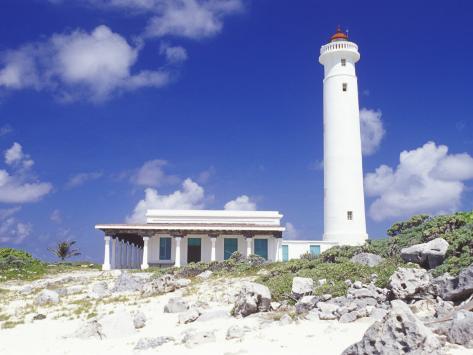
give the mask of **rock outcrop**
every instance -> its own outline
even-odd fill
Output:
[[[380,321],[375,322],[365,333],[361,341],[352,345],[343,352],[343,355],[353,355],[364,354],[368,355],[389,354],[435,354],[440,354],[441,344],[439,340],[420,320],[416,318],[407,305],[403,301],[395,300],[391,302],[392,308],[390,312]]]
[[[434,279],[433,284],[435,292],[438,296],[445,300],[457,301],[461,301],[467,298],[473,294],[473,265],[471,265],[467,268],[462,270],[457,277],[453,277],[448,274],[445,274]]]
[[[422,266],[427,268],[432,269],[442,264],[445,258],[449,245],[449,244],[445,239],[441,238],[436,238],[426,243],[418,244],[405,248],[401,249],[401,257],[404,261],[416,263]]]
[[[314,283],[313,279],[309,278],[299,277],[295,277],[293,278],[292,287],[292,294],[294,298],[298,299],[306,295],[311,295],[313,291],[314,287]]]
[[[180,297],[171,297],[168,301],[168,302],[164,307],[164,312],[167,313],[179,313],[187,311],[189,307],[188,303],[183,299]]]
[[[34,301],[34,304],[40,306],[51,305],[59,303],[60,299],[60,298],[57,292],[51,290],[45,289],[40,292],[36,297]]]
[[[448,341],[457,344],[462,345],[468,348],[473,348],[473,313],[465,310],[460,310],[454,315],[453,320],[447,334]]]
[[[390,277],[388,287],[391,291],[394,298],[403,300],[424,298],[429,295],[432,291],[431,283],[432,279],[429,273],[425,269],[404,268],[400,268]]]
[[[235,316],[241,316],[245,317],[251,314],[258,312],[265,312],[270,310],[271,306],[271,294],[269,289],[265,286],[257,283],[251,282],[245,282],[237,296],[236,301],[232,313]]]

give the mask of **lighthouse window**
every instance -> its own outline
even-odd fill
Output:
[[[353,220],[353,211],[347,211],[347,219],[349,220]]]
[[[342,85],[342,89],[345,93],[347,90],[347,83],[343,83]]]
[[[346,59],[341,59],[341,64],[342,66],[346,66]]]

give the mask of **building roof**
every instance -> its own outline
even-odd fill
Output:
[[[340,27],[341,26],[338,26],[335,34],[333,35],[332,36],[330,42],[337,41],[348,41],[348,37],[347,33],[343,32]]]

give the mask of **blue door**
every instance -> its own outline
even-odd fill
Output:
[[[162,237],[160,238],[159,255],[159,259],[162,260],[171,260],[171,238],[167,237]]]
[[[224,238],[224,260],[225,260],[229,259],[232,254],[236,251],[238,250],[238,239],[236,238]]]
[[[289,259],[289,254],[288,245],[282,245],[282,261],[288,261]]]
[[[254,244],[255,254],[260,256],[267,260],[268,258],[268,240],[266,239],[254,239]]]
[[[310,254],[313,255],[320,255],[320,245],[310,245]]]
[[[201,261],[201,239],[199,238],[188,238],[188,244],[187,257],[188,263],[192,262],[196,263]]]

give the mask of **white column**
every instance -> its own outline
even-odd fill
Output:
[[[143,237],[144,246],[143,247],[143,258],[141,266],[141,269],[147,269],[149,268],[148,261],[148,245],[149,237]]]
[[[175,265],[176,267],[180,267],[181,265],[181,251],[180,246],[182,237],[178,236],[179,237],[174,237],[176,245],[175,246]]]
[[[116,267],[116,254],[117,240],[116,238],[112,238],[111,255],[111,268],[115,269]]]
[[[276,237],[272,237],[274,238],[275,252],[275,260],[276,262],[281,261],[281,238]]]
[[[252,236],[245,236],[247,245],[246,257],[250,257],[248,256],[252,254],[252,238],[253,240]]]
[[[130,267],[133,268],[135,267],[135,248],[134,244],[131,244],[130,247],[131,247],[130,260]]]
[[[210,235],[211,245],[211,262],[216,261],[216,242],[217,236],[215,235]]]
[[[102,266],[102,270],[111,270],[110,259],[110,241],[111,237],[109,236],[105,236],[104,239],[105,243],[104,258],[104,262]]]

